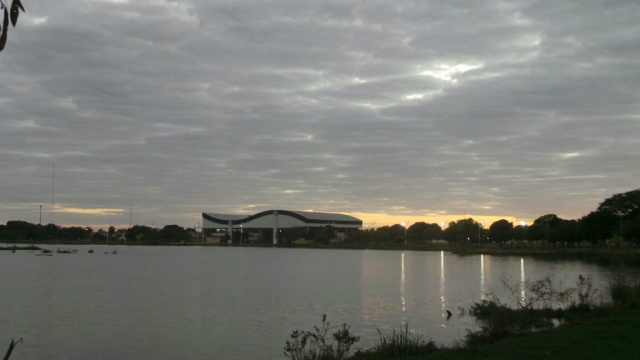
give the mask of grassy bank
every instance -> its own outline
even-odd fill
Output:
[[[615,312],[583,324],[570,325],[526,334],[516,335],[495,343],[472,347],[463,347],[456,349],[441,350],[427,356],[405,357],[401,359],[410,360],[425,359],[436,360],[477,360],[486,359],[497,360],[518,359],[522,360],[533,359],[561,359],[565,360],[604,359],[636,359],[640,351],[640,309]]]

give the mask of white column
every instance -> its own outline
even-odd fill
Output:
[[[273,245],[277,245],[278,239],[278,212],[279,211],[275,210],[273,216],[274,214],[274,218],[273,237]]]

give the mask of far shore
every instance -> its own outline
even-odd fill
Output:
[[[473,244],[459,245],[444,243],[422,244],[372,244],[340,243],[318,244],[311,243],[303,244],[282,244],[278,245],[266,244],[214,244],[192,243],[164,243],[160,244],[119,242],[108,243],[100,242],[65,241],[61,242],[35,242],[17,241],[14,243],[5,241],[5,246],[0,246],[0,250],[41,250],[40,246],[153,246],[190,246],[239,248],[244,247],[269,248],[324,249],[360,250],[415,251],[444,251],[459,255],[525,256],[553,260],[579,260],[603,266],[624,267],[640,267],[640,248],[634,247],[586,246],[565,247],[557,246],[553,247],[538,245],[512,245],[500,246],[496,244]]]

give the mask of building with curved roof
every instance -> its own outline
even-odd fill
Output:
[[[214,213],[202,213],[203,221],[203,229],[227,229],[230,235],[234,229],[261,229],[273,229],[273,244],[277,244],[278,238],[278,230],[289,228],[306,228],[331,226],[340,229],[360,229],[362,226],[362,220],[345,214],[312,212],[283,210],[269,210],[251,215],[224,214]]]

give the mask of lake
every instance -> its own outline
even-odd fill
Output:
[[[284,359],[283,347],[292,329],[310,330],[321,321],[322,313],[334,325],[349,323],[353,332],[363,338],[355,347],[370,348],[378,339],[377,328],[385,334],[409,324],[410,329],[439,344],[450,344],[463,338],[467,329],[476,329],[474,319],[461,314],[458,307],[467,307],[492,290],[503,300],[516,301],[502,284],[501,279],[513,286],[526,279],[536,280],[549,276],[566,286],[574,286],[579,274],[591,277],[604,295],[610,274],[607,269],[575,261],[553,262],[520,257],[460,256],[444,252],[213,247],[69,246],[79,253],[42,256],[27,251],[0,251],[0,352],[4,355],[11,338],[24,338],[11,355],[11,360],[30,359]],[[447,320],[446,309],[455,314]],[[57,246],[40,245],[54,251]]]

